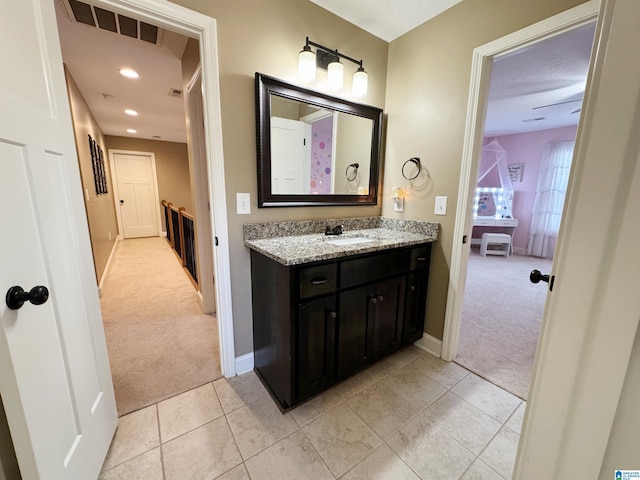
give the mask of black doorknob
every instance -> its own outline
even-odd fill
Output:
[[[49,292],[46,286],[35,286],[28,292],[24,291],[22,287],[18,286],[12,286],[7,292],[5,300],[8,307],[13,310],[20,309],[27,300],[34,305],[40,305],[45,303],[49,297]]]
[[[531,271],[530,276],[530,281],[533,283],[539,283],[541,280],[548,283],[549,281],[550,276],[542,274],[539,270],[535,269]]]
[[[121,205],[124,204],[124,200],[120,199],[119,202]]]

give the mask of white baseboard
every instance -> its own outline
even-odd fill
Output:
[[[525,248],[515,248],[514,246],[513,252],[518,255],[522,255],[526,256],[527,254],[527,249]]]
[[[252,371],[254,367],[254,352],[249,353],[235,358],[235,366],[236,374],[239,375]]]
[[[160,234],[161,237],[165,237],[165,238],[167,237],[167,233],[166,231],[162,231]]]
[[[102,295],[102,289],[110,269],[111,263],[114,257],[119,243],[121,238],[119,234],[115,239],[111,252],[109,256],[102,275],[99,282],[98,287],[98,293],[101,298]]]
[[[415,346],[424,350],[439,358],[441,357],[442,349],[442,341],[423,332],[423,337],[414,343]]]

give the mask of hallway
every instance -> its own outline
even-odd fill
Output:
[[[118,412],[121,416],[212,381],[221,377],[217,320],[214,316],[202,314],[197,292],[165,239],[158,237],[122,240],[118,245],[102,292],[101,305]]]

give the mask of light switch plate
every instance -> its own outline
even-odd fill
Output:
[[[437,215],[446,215],[447,201],[447,197],[445,196],[436,196],[435,199],[435,209],[434,213]]]
[[[237,214],[250,214],[250,193],[237,193]]]

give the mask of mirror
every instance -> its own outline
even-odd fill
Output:
[[[350,205],[376,205],[381,146],[382,109],[355,103],[303,88],[256,72],[258,183],[258,207]]]

